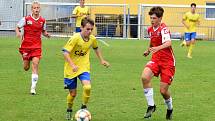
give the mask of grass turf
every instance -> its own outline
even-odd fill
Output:
[[[60,50],[69,38],[60,38],[43,39],[43,57],[40,63],[39,72],[39,79],[36,97],[29,94],[31,71],[25,72],[22,68],[22,63],[18,48],[20,43],[19,40],[13,37],[0,37],[0,44],[1,48],[0,53],[0,81],[0,110],[0,121],[65,121],[66,103],[66,99],[67,91],[63,89],[63,67],[64,61]],[[103,55],[111,64],[111,68],[105,68],[99,63],[92,49],[91,54],[91,68],[92,90],[90,101],[88,105],[89,110],[92,114],[93,121],[136,121],[145,120],[143,117],[147,107],[145,98],[143,94],[140,78],[141,73],[144,66],[150,59],[150,57],[145,58],[141,55],[148,46],[148,41],[136,40],[109,40],[105,40],[110,46],[108,47],[99,42]],[[193,59],[188,59],[186,56],[186,49],[179,47],[180,41],[173,41],[172,43],[176,59],[176,72],[174,81],[170,89],[172,94],[174,109],[173,121],[211,121],[215,120],[215,115],[213,115],[215,111],[214,105],[215,95],[214,84],[215,74],[215,46],[215,42],[209,41],[198,41],[194,48]],[[159,92],[159,78],[153,78],[154,94],[155,101],[157,105],[157,109],[150,121],[165,121],[166,106],[164,105],[163,100]],[[77,111],[81,105],[82,90],[79,82],[78,90],[78,94],[75,100],[74,111]]]

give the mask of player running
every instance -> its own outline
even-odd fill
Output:
[[[196,14],[196,5],[197,4],[193,3],[191,5],[191,11],[185,13],[183,17],[182,22],[185,28],[185,32],[184,35],[185,41],[182,42],[181,45],[182,46],[186,45],[188,47],[188,51],[187,56],[188,58],[192,58],[192,53],[193,47],[195,43],[196,35],[196,26],[200,24],[200,16],[197,12]]]
[[[42,49],[41,48],[41,34],[48,38],[50,37],[49,33],[47,33],[46,28],[46,20],[42,17],[40,15],[40,3],[36,1],[34,1],[31,6],[31,8],[32,14],[27,16],[26,16],[19,21],[16,28],[16,36],[22,40],[21,47],[20,45],[19,51],[22,56],[23,63],[23,67],[25,71],[28,71],[30,67],[30,62],[32,62],[32,70],[31,83],[32,81],[30,92],[32,95],[36,94],[36,85],[38,81],[38,76],[39,62],[41,58]],[[24,31],[23,36],[20,31],[22,28]]]
[[[94,50],[101,64],[107,67],[111,66],[110,65],[107,61],[104,60],[100,51],[98,47],[97,41],[95,37],[96,36],[91,35],[94,25],[94,21],[89,18],[84,18],[81,23],[81,32],[79,33],[74,34],[63,48],[63,54],[65,59],[64,72],[64,79],[65,89],[69,89],[69,93],[67,96],[67,105],[68,103],[67,112],[67,119],[70,120],[72,111],[73,102],[76,96],[77,80],[78,77],[81,82],[83,87],[83,95],[82,93],[83,99],[81,109],[83,109],[87,108],[87,104],[89,100],[90,96],[91,89],[90,68],[90,60],[89,62],[90,56],[89,58],[91,46]]]
[[[164,10],[162,7],[152,7],[149,12],[151,23],[151,25],[153,25],[148,28],[148,33],[150,37],[150,45],[148,49],[144,52],[144,56],[148,56],[152,52],[152,56],[151,61],[148,62],[145,67],[142,73],[141,77],[142,83],[144,90],[144,94],[146,98],[148,106],[148,108],[145,114],[144,118],[149,118],[153,115],[152,114],[156,109],[156,107],[153,96],[153,90],[151,80],[153,76],[154,76],[158,77],[160,74],[160,92],[164,99],[165,103],[167,106],[166,119],[169,120],[172,118],[173,107],[172,102],[172,98],[169,91],[169,86],[171,85],[175,71],[175,61],[173,51],[171,45],[170,32],[169,30],[164,23],[161,22],[163,16]]]

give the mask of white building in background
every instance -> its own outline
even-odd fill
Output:
[[[1,23],[0,30],[14,30],[15,28],[15,23],[22,17],[23,13],[23,0],[0,0],[0,19]]]
[[[26,12],[28,13],[29,15],[30,11],[28,8],[27,11],[26,11],[25,6],[26,8],[25,4],[26,2],[30,2],[30,3],[34,0],[0,0],[0,22],[1,20],[0,30],[14,30],[17,23],[24,15],[25,17]],[[55,7],[51,8],[42,8],[41,10],[42,16],[43,16],[47,19],[59,18],[59,16],[61,16],[63,17],[71,13],[71,11],[68,11],[67,8],[62,7],[60,8]],[[77,0],[38,0],[41,2],[67,2],[71,3],[72,2],[76,3],[79,1]],[[58,12],[62,14],[57,14],[55,13],[59,13],[55,11],[60,11]],[[51,15],[52,17],[52,18],[50,17]],[[65,12],[62,12],[63,11]]]

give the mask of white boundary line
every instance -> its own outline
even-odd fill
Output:
[[[110,46],[108,43],[101,39],[97,38],[97,40],[103,44],[108,47]],[[66,35],[51,35],[51,37],[66,37],[64,38],[68,37],[72,37],[69,35],[70,36]]]
[[[99,39],[96,39],[108,47],[110,46],[108,43],[103,40]]]

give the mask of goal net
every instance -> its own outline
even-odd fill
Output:
[[[89,6],[90,12],[90,16],[95,22],[95,27],[93,33],[94,34],[98,37],[126,37],[126,30],[127,32],[126,25],[126,15],[127,9],[126,11],[127,5],[125,4],[86,4],[84,5]],[[72,14],[72,12],[77,5],[79,5],[79,3],[71,3],[51,2],[40,2],[41,6],[41,14],[47,21],[47,30],[53,34],[57,36],[71,36],[75,31],[75,19],[70,17]],[[31,3],[26,2],[28,3],[25,3],[25,15],[27,15],[31,13]]]
[[[162,21],[166,23],[166,24],[169,28],[171,32],[171,37],[174,39],[183,39],[184,33],[184,28],[182,22],[182,18],[185,12],[187,12],[191,10],[190,6],[188,5],[173,5],[161,4],[157,5],[153,4],[140,4],[138,10],[139,8],[139,13],[138,18],[139,16],[138,23],[141,26],[138,26],[138,38],[148,38],[148,36],[146,30],[149,25],[150,25],[150,21],[148,13],[151,7],[156,6],[160,6],[164,8],[164,15],[162,19]],[[199,15],[200,13],[200,24],[201,25],[197,26],[197,39],[204,40],[215,40],[215,6],[209,6],[211,5],[205,6],[199,6],[197,5],[196,11]]]

